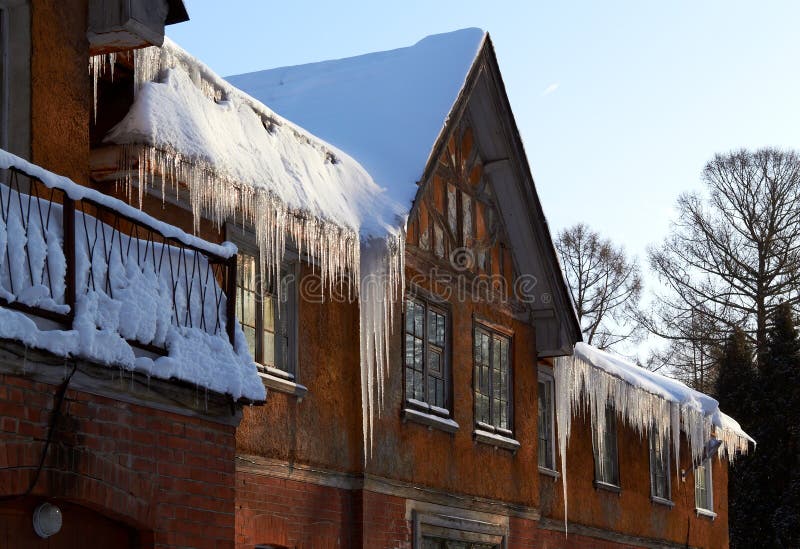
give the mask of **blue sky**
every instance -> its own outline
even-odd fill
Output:
[[[659,242],[666,233],[675,200],[681,192],[700,188],[700,169],[715,153],[743,147],[777,146],[785,148],[800,147],[800,45],[796,29],[800,16],[800,2],[749,2],[713,0],[686,2],[504,2],[500,1],[320,2],[229,1],[224,5],[206,0],[185,0],[192,21],[169,27],[168,35],[222,75],[227,75],[408,46],[427,35],[476,25],[490,32],[546,215],[554,232],[582,220],[644,260],[647,245]]]

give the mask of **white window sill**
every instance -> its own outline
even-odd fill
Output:
[[[714,512],[706,509],[700,508],[695,508],[695,511],[698,517],[702,516],[708,518],[712,520],[716,519],[717,515],[718,514]]]
[[[546,476],[552,477],[554,481],[558,479],[561,476],[559,472],[539,465],[538,469],[539,473]]]
[[[282,376],[276,375],[271,371],[275,369],[270,368],[269,371],[259,370],[258,374],[265,386],[276,391],[296,396],[300,399],[304,398],[308,391],[307,387],[288,378],[286,373],[282,372]]]
[[[459,424],[451,419],[428,413],[411,408],[404,408],[402,412],[404,421],[410,421],[424,425],[431,429],[435,428],[450,433],[455,433],[459,428]]]
[[[475,440],[478,442],[490,445],[496,448],[502,448],[516,452],[520,446],[520,443],[515,439],[477,428],[473,433]]]
[[[618,494],[622,493],[621,492],[621,487],[617,485],[602,481],[598,480],[593,481],[595,489],[607,491]]]
[[[651,496],[651,502],[654,504],[662,505],[667,507],[671,509],[676,505],[672,500],[664,498],[657,496]]]

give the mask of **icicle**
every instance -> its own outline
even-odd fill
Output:
[[[106,71],[106,65],[108,65],[112,82],[114,78],[114,72],[117,55],[116,53],[110,53],[106,54],[101,54],[90,56],[89,61],[89,72],[92,77],[93,105],[94,122],[96,123],[97,119],[98,83],[99,79]]]
[[[572,409],[576,404],[570,396],[575,392],[574,387],[573,368],[571,367],[572,356],[555,358],[554,376],[556,397],[556,415],[558,444],[561,460],[562,485],[564,504],[564,517],[565,535],[568,535],[568,503],[567,480],[567,466],[566,455],[571,429]]]
[[[581,357],[574,355],[556,358],[554,371],[556,395],[556,410],[558,445],[561,457],[565,520],[565,532],[567,528],[567,477],[566,452],[569,441],[572,416],[580,411],[582,406],[589,410],[591,428],[598,447],[597,451],[603,454],[604,434],[606,426],[606,407],[611,406],[623,421],[643,437],[648,436],[652,433],[671,433],[673,450],[675,454],[676,474],[680,469],[680,432],[686,433],[692,462],[696,464],[701,461],[707,441],[712,437],[712,428],[716,437],[724,442],[719,451],[721,457],[725,451],[731,461],[736,453],[746,453],[752,440],[744,433],[736,422],[718,411],[705,411],[690,395],[682,402],[670,400],[613,374],[601,367],[586,361]]]
[[[272,284],[281,300],[280,270],[287,244],[291,242],[302,258],[304,253],[312,259],[312,270],[320,276],[323,293],[337,291],[343,280],[348,295],[359,298],[363,428],[365,460],[371,454],[376,416],[380,417],[385,396],[384,384],[389,372],[388,352],[395,311],[395,301],[401,300],[405,283],[405,234],[401,227],[384,237],[362,242],[357,230],[290,208],[278,195],[264,187],[244,184],[228,177],[204,158],[185,158],[177,150],[167,150],[136,144],[123,145],[120,170],[125,174],[124,184],[130,201],[136,183],[140,208],[148,185],[155,186],[156,177],[160,177],[162,202],[166,200],[166,180],[170,181],[178,198],[180,186],[186,188],[193,218],[193,230],[198,233],[203,215],[218,227],[240,214],[243,222],[253,226],[265,283]],[[145,83],[159,80],[166,70],[181,66],[205,96],[217,102],[228,99],[226,89],[210,71],[174,47],[151,47],[134,50],[134,89],[137,93]],[[283,128],[300,141],[315,146],[305,135],[287,125]],[[326,148],[319,148],[320,154],[332,154]]]

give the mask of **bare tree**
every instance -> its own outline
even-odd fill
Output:
[[[665,286],[665,290],[656,296],[656,305],[644,320],[650,332],[673,341],[713,343],[721,345],[726,335],[735,327],[743,328],[760,354],[766,349],[767,331],[773,311],[781,302],[798,303],[800,286],[800,158],[795,152],[772,149],[763,149],[754,152],[744,150],[714,157],[702,170],[706,193],[689,193],[681,195],[677,202],[678,218],[664,242],[658,247],[649,249],[650,264]],[[698,318],[703,318],[703,329],[699,334],[694,330]]]
[[[638,330],[636,312],[642,289],[642,282],[639,267],[635,261],[629,260],[621,247],[615,247],[609,239],[605,239],[581,222],[558,233],[555,244],[562,261],[567,281],[570,287],[586,342],[605,350],[625,340],[636,338]]]
[[[670,340],[664,348],[652,348],[649,356],[644,367],[653,371],[663,370],[668,372],[671,376],[704,393],[713,394],[718,372],[717,361],[720,349],[717,338],[717,325],[711,320],[697,313],[683,325],[672,327],[683,334],[686,338]]]

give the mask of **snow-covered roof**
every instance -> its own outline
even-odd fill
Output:
[[[167,39],[162,47],[136,51],[137,91],[135,101],[126,116],[106,136],[105,141],[118,144],[144,144],[178,156],[186,163],[213,176],[221,184],[208,199],[220,204],[241,188],[264,193],[291,212],[330,222],[341,228],[368,236],[383,236],[392,228],[403,225],[406,211],[392,203],[366,170],[346,154],[274,112],[270,108],[227,83],[201,62]]]
[[[734,419],[721,412],[718,401],[710,396],[698,391],[675,379],[643,368],[618,355],[601,350],[587,343],[580,342],[575,345],[574,358],[584,362],[621,381],[636,390],[640,390],[682,407],[692,409],[710,420],[719,438],[723,436],[724,430],[728,436],[734,436],[750,443],[755,442],[740,426]],[[736,448],[729,448],[731,455]]]
[[[379,186],[386,188],[395,202],[409,208],[434,145],[445,124],[486,36],[481,29],[470,28],[426,37],[412,46],[347,58],[273,69],[227,77],[228,81],[269,106],[275,111],[349,154],[363,166]]]
[[[695,464],[711,457],[709,443],[712,436],[722,442],[717,448],[717,455],[732,461],[738,453],[747,453],[754,441],[733,418],[722,413],[716,400],[674,379],[645,369],[617,355],[603,351],[580,341],[575,346],[573,355],[556,359],[555,368],[557,435],[562,464],[563,488],[565,507],[565,528],[567,523],[567,448],[571,432],[572,417],[579,411],[588,409],[591,426],[598,444],[603,444],[606,421],[606,408],[610,405],[625,422],[643,436],[656,433],[665,440],[671,440],[675,464],[674,474],[678,475],[680,470],[681,432],[686,436],[690,456]]]

